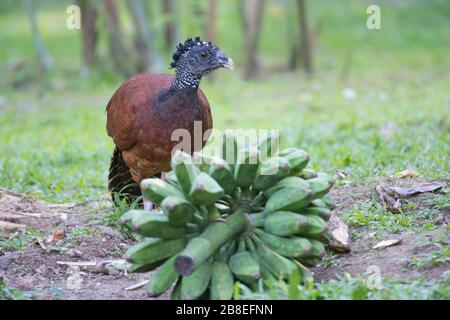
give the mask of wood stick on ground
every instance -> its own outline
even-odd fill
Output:
[[[8,231],[15,231],[21,229],[25,229],[26,227],[25,225],[13,223],[5,221],[0,220],[0,228],[5,230]]]
[[[57,261],[56,263],[59,265],[77,266],[96,266],[97,263],[94,261],[81,261],[77,262],[69,261]]]
[[[140,282],[131,286],[125,288],[124,290],[129,291],[135,290],[140,288],[144,286],[148,283],[148,280],[146,280],[141,282]]]

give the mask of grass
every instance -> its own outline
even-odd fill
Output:
[[[14,288],[5,285],[4,281],[0,277],[0,300],[29,300],[32,298],[32,294],[26,293]]]
[[[342,215],[345,222],[354,227],[364,227],[364,230],[389,232],[396,233],[411,231],[432,231],[441,228],[438,218],[440,214],[439,208],[428,208],[417,210],[414,201],[405,206],[402,213],[392,213],[386,210],[378,202],[372,201],[368,201],[364,203],[358,203],[352,208],[344,211]],[[442,199],[449,195],[436,195],[433,199]]]
[[[450,59],[448,55],[450,48],[450,8],[446,0],[374,1],[347,0],[345,4],[330,4],[328,0],[310,1],[311,21],[315,31],[320,24],[320,33],[316,38],[315,59],[316,74],[310,79],[300,72],[277,72],[287,61],[290,42],[285,40],[287,8],[280,1],[268,1],[260,46],[264,68],[261,80],[243,81],[239,73],[244,62],[237,0],[220,2],[218,20],[219,44],[236,62],[238,73],[218,71],[213,81],[205,80],[201,85],[211,104],[215,127],[219,129],[233,128],[280,129],[283,147],[298,146],[308,151],[313,169],[334,173],[340,169],[347,173],[346,181],[364,185],[386,178],[406,168],[415,168],[425,180],[445,180],[450,178]],[[65,29],[66,7],[71,1],[40,1],[39,21],[44,41],[55,63],[55,70],[45,75],[36,74],[30,34],[24,12],[14,0],[0,3],[0,64],[3,68],[0,79],[0,187],[34,196],[52,202],[81,202],[109,197],[106,186],[109,162],[114,144],[106,134],[104,109],[113,92],[123,80],[113,71],[106,53],[105,36],[99,40],[103,63],[87,77],[80,76],[79,33]],[[419,209],[411,205],[404,214],[391,214],[374,202],[357,203],[355,207],[344,212],[344,219],[353,230],[390,232],[444,230],[445,226],[437,226],[437,210],[448,210],[448,190],[427,200],[429,209]],[[365,288],[363,278],[344,278],[301,291],[300,299],[397,298],[448,298],[448,282],[406,281],[388,278],[382,291]],[[181,13],[184,38],[201,32],[201,22],[189,18],[191,4],[185,0]],[[382,11],[382,30],[368,31],[366,27],[366,6],[379,3]],[[21,249],[34,238],[34,234],[23,234],[1,243],[3,249]],[[448,252],[438,251],[433,255],[418,258],[413,264],[424,265],[448,258]],[[122,203],[103,222],[113,224],[128,207]],[[126,13],[123,20],[127,44],[132,42],[132,22]],[[158,47],[168,66],[170,53],[162,50],[163,44],[158,42]],[[70,236],[84,235],[86,229],[72,229]],[[16,70],[7,67],[15,62],[23,62],[23,68]]]
[[[67,236],[67,239],[68,243],[74,244],[78,242],[79,238],[86,237],[97,238],[97,239],[101,238],[101,232],[97,230],[93,230],[87,227],[83,226],[78,226],[71,229]]]
[[[450,14],[441,1],[436,1],[423,12],[423,4],[414,0],[410,6],[394,4],[385,7],[385,28],[381,31],[369,31],[360,25],[364,9],[358,1],[351,1],[350,10],[339,6],[312,6],[313,21],[324,21],[317,58],[317,74],[312,80],[295,73],[276,74],[267,69],[262,80],[246,82],[240,80],[238,74],[219,71],[214,82],[205,81],[202,85],[211,103],[216,128],[277,128],[281,129],[283,146],[300,146],[311,154],[312,166],[323,171],[334,172],[340,168],[349,174],[348,179],[360,183],[388,176],[407,167],[415,168],[427,179],[448,179],[450,140],[448,133],[450,126],[449,71],[450,61],[444,55],[450,47],[449,42],[443,41],[449,26],[442,21]],[[107,197],[106,186],[108,163],[114,145],[106,134],[104,109],[110,96],[122,79],[105,69],[95,70],[90,78],[81,78],[77,70],[79,59],[76,46],[77,35],[63,28],[54,28],[60,16],[60,7],[48,5],[40,22],[43,34],[55,57],[56,71],[37,79],[29,63],[24,76],[12,71],[0,75],[0,82],[7,88],[0,93],[7,101],[0,115],[0,179],[2,187],[34,195],[46,200],[58,202],[77,201]],[[31,59],[29,34],[25,27],[6,33],[18,21],[26,22],[23,12],[13,11],[0,21],[0,38],[4,44],[0,60],[8,62],[14,59]],[[424,32],[412,34],[411,18],[426,15],[434,15]],[[274,54],[267,45],[277,36],[267,29],[263,39],[263,58],[270,61]],[[222,47],[233,54],[237,61],[241,61],[240,49],[224,35]],[[270,1],[267,19],[274,23],[281,19],[278,5]],[[341,72],[350,48],[353,61],[344,77]],[[18,76],[26,79],[22,89],[14,90],[10,84],[18,80]],[[345,98],[342,91],[350,87],[356,94],[354,99]],[[430,37],[437,41],[431,43]]]
[[[45,233],[31,229],[22,230],[15,233],[7,238],[7,239],[0,242],[0,249],[7,251],[11,251],[22,250],[33,244],[37,242],[38,239],[43,237]]]
[[[436,244],[439,249],[423,255],[415,257],[414,256],[409,265],[417,269],[425,269],[433,267],[450,263],[450,250],[448,246],[444,246]]]
[[[348,274],[337,275],[336,279],[325,283],[318,283],[314,285],[301,286],[291,282],[280,281],[269,285],[269,290],[260,289],[255,292],[242,285],[238,294],[238,298],[244,300],[266,300],[270,299],[283,300],[382,300],[386,299],[401,300],[446,300],[450,299],[450,279],[448,276],[435,281],[431,281],[419,278],[415,279],[404,279],[388,277],[382,278],[378,286],[372,285],[369,276],[363,276],[353,277]],[[288,289],[293,285],[299,288],[294,291]]]

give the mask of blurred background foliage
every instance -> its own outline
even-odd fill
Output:
[[[282,144],[299,146],[309,151],[316,169],[332,172],[345,170],[347,182],[364,182],[388,176],[407,167],[414,167],[427,179],[448,179],[450,144],[450,2],[446,0],[303,0],[182,0],[78,0],[29,0],[25,1],[3,0],[0,4],[0,155],[0,187],[28,193],[53,201],[84,200],[106,195],[106,177],[112,144],[105,131],[104,109],[113,92],[129,75],[139,72],[172,72],[168,67],[176,43],[197,35],[214,42],[236,61],[236,73],[220,71],[202,82],[202,86],[211,104],[216,128],[280,128],[282,135]],[[81,6],[82,21],[81,30],[71,30],[66,27],[67,7],[74,4]],[[369,30],[366,25],[367,7],[376,3],[381,9],[381,30]],[[86,16],[88,11],[95,14],[95,20]]]

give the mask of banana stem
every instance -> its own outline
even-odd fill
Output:
[[[246,231],[249,225],[249,222],[245,214],[250,209],[246,206],[242,206],[237,208],[234,213],[230,215],[226,218],[226,222],[217,221],[211,223],[201,235],[191,240],[183,251],[179,255],[176,259],[174,265],[175,269],[179,274],[184,276],[192,274],[196,268],[209,258],[227,241]]]

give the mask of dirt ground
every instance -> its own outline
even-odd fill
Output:
[[[149,299],[141,289],[131,290],[125,289],[147,279],[149,274],[127,274],[107,270],[103,273],[98,273],[95,264],[100,261],[121,259],[124,252],[133,242],[112,227],[107,226],[98,219],[92,219],[93,214],[97,217],[111,212],[110,204],[87,203],[80,205],[69,204],[53,205],[27,196],[0,189],[0,214],[3,220],[25,225],[30,229],[41,231],[38,237],[22,250],[4,249],[0,245],[0,275],[7,285],[28,292],[33,292],[34,299]],[[419,242],[427,238],[431,244],[439,234],[435,232],[410,232],[376,235],[360,227],[353,230],[350,226],[350,233],[355,231],[357,236],[352,238],[350,253],[332,255],[313,269],[315,281],[326,281],[334,278],[338,274],[347,273],[355,275],[365,274],[370,266],[377,266],[382,276],[394,276],[404,278],[420,276],[430,279],[436,279],[449,269],[449,263],[429,267],[423,270],[411,267],[409,263],[414,256],[428,253],[434,248],[430,245],[418,246]],[[335,210],[337,216],[345,210],[353,207],[356,203],[376,198],[375,185],[359,186],[352,185],[334,188],[331,195],[335,198],[337,206]],[[371,249],[375,244],[385,239],[395,239],[402,240],[399,244],[380,250]],[[18,239],[23,231],[0,232],[0,244],[15,234]],[[423,194],[411,198],[419,207],[424,206],[429,194]],[[449,209],[442,212],[442,223],[446,225],[449,218]],[[69,266],[70,262],[86,263],[85,266]],[[72,283],[74,271],[78,280],[76,287]],[[447,232],[445,236],[447,245],[449,240]],[[168,299],[166,295],[157,299]]]

